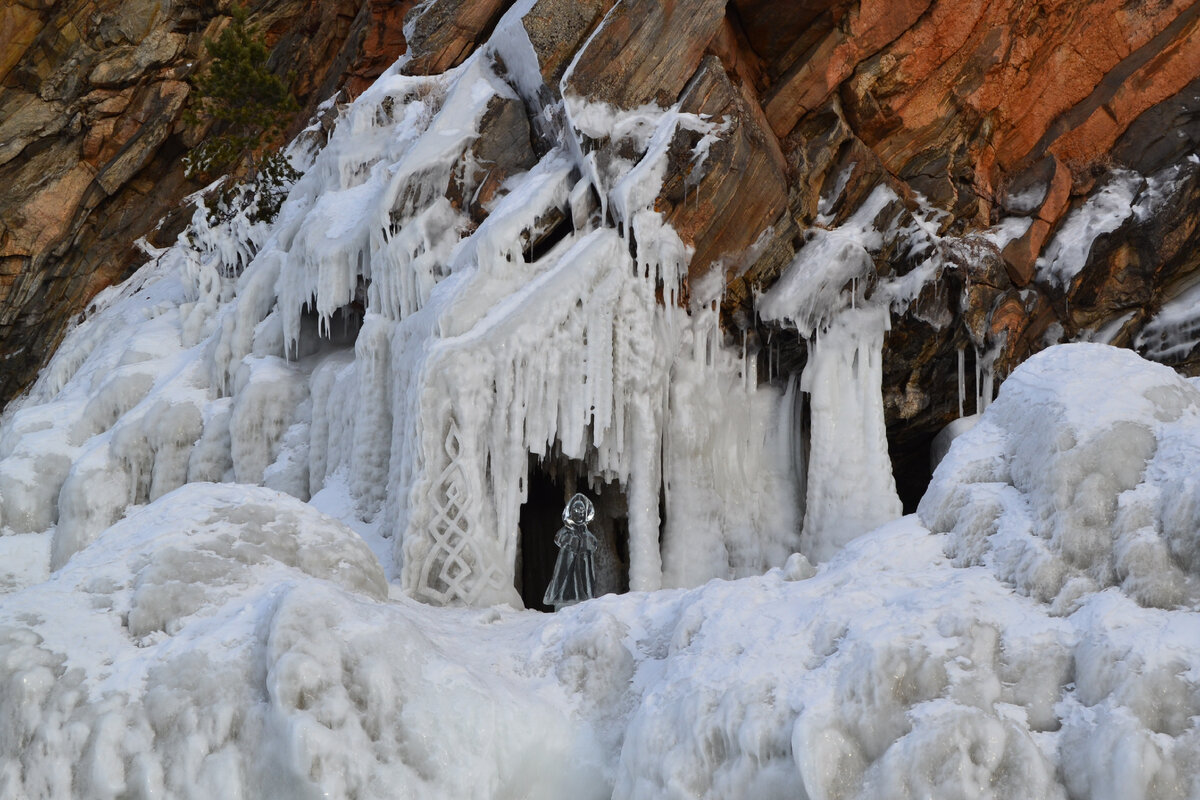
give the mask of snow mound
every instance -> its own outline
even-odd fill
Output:
[[[1004,384],[998,398],[972,430],[956,439],[937,471],[917,512],[932,530],[952,534],[947,547],[957,566],[984,564],[1021,591],[1052,605],[1056,613],[1070,613],[1083,596],[1114,585],[1142,606],[1200,608],[1200,481],[1194,468],[1200,458],[1200,390],[1168,368],[1144,360],[1129,351],[1096,344],[1073,344],[1051,348],[1020,366]]]
[[[816,572],[800,555],[764,576],[711,583],[697,589],[611,595],[553,614],[429,607],[402,596],[380,603],[380,575],[344,528],[286,497],[264,490],[195,485],[174,492],[104,533],[47,582],[9,596],[0,611],[0,797],[550,798],[1073,798],[1186,800],[1198,791],[1200,616],[1187,612],[1143,608],[1117,591],[1088,594],[1072,616],[1056,617],[1038,600],[1016,593],[984,568],[955,568],[944,551],[951,535],[932,535],[912,515],[859,538]]]

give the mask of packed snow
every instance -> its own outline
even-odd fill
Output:
[[[1130,351],[1084,343],[1068,348],[1053,348],[1034,357],[1005,382],[999,398],[971,430],[953,442],[918,510],[933,530],[949,532],[956,565],[988,564],[1003,579],[1061,613],[1070,613],[1080,598],[1116,585],[1135,602],[1152,607],[1200,607],[1200,485],[1192,474],[1200,448],[1200,390],[1169,368],[1147,362]],[[1073,377],[1081,362],[1088,367],[1087,382]],[[1096,385],[1105,387],[1103,402],[1095,400]]]
[[[768,381],[716,317],[720,286],[682,286],[692,251],[653,208],[675,131],[699,133],[698,164],[724,123],[654,106],[624,111],[571,96],[551,107],[521,21],[533,0],[521,0],[502,19],[491,42],[444,76],[408,77],[395,66],[339,114],[327,141],[313,128],[290,151],[303,173],[273,223],[198,215],[180,241],[91,305],[30,390],[0,417],[0,798],[307,797],[384,798],[1192,798],[1200,792],[1200,387],[1165,368],[1104,345],[1056,346],[1017,369],[991,400],[987,354],[976,356],[977,414],[939,438],[940,463],[917,515],[902,517],[886,447],[880,380],[888,319],[974,246],[939,239],[933,210],[896,212],[899,198],[882,187],[836,228],[816,230],[758,311],[810,340],[804,374]],[[618,484],[628,504],[628,592],[545,614],[524,610],[515,580],[530,456],[576,465],[581,489]],[[557,137],[530,169],[510,175],[479,221],[446,197],[472,198],[487,174],[471,150],[489,107],[519,100]],[[869,266],[883,243],[905,247],[917,268],[880,281]],[[1078,209],[1072,248],[1108,223]],[[552,217],[571,223],[543,248],[529,247]],[[822,225],[832,224],[840,190],[822,201]]]
[[[1094,344],[1055,348],[1018,369],[974,428],[956,437],[920,512],[853,539],[818,569],[799,553],[765,575],[683,589],[610,595],[549,615],[510,609],[461,610],[423,606],[391,587],[363,539],[343,524],[281,492],[245,485],[189,483],[110,526],[47,580],[8,596],[0,606],[0,645],[7,689],[0,696],[0,796],[11,797],[683,797],[1194,798],[1200,790],[1200,649],[1195,468],[1200,389],[1130,353]],[[1150,574],[1123,565],[1138,547],[1162,555]],[[1091,388],[1098,377],[1125,389],[1098,403]],[[1082,563],[1071,551],[1073,535],[1098,542]],[[1168,606],[1154,581],[1182,590]],[[1042,568],[1026,551],[1062,562],[1061,569]],[[1067,503],[1042,517],[1056,496]]]

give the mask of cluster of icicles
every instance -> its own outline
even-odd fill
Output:
[[[591,482],[619,481],[628,498],[629,586],[646,590],[760,573],[799,548],[823,559],[845,540],[899,514],[883,433],[879,355],[888,314],[881,308],[853,308],[825,321],[802,386],[759,383],[754,359],[725,344],[711,297],[681,308],[677,292],[692,252],[653,209],[672,132],[679,126],[719,136],[719,123],[670,110],[624,113],[569,97],[561,116],[606,122],[609,138],[628,137],[641,159],[601,176],[572,123],[532,169],[511,177],[478,226],[445,196],[453,178],[469,197],[487,173],[470,151],[488,104],[497,99],[535,99],[533,50],[503,23],[493,43],[444,76],[408,77],[394,67],[344,110],[324,147],[292,150],[305,171],[271,225],[241,218],[210,226],[200,212],[186,235],[126,284],[101,295],[28,395],[7,411],[0,432],[0,525],[6,533],[47,536],[54,569],[133,508],[193,480],[260,483],[306,500],[334,482],[349,491],[358,519],[376,522],[393,543],[392,573],[410,595],[434,603],[521,603],[512,587],[529,456],[556,453],[580,463]],[[557,209],[575,229],[530,263],[524,252],[540,221]],[[800,444],[800,388],[811,394],[812,442]],[[507,81],[493,70],[496,48],[504,48]]]

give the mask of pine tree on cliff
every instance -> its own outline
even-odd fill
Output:
[[[288,86],[289,81],[273,73],[268,66],[270,51],[256,30],[247,23],[248,13],[245,7],[233,6],[231,21],[217,39],[204,42],[211,61],[205,69],[191,79],[195,103],[186,115],[193,124],[211,123],[213,134],[184,157],[187,176],[208,179],[224,174],[241,174],[259,190],[254,217],[273,218],[285,193],[283,189],[299,176],[279,148],[287,123],[299,107]],[[225,194],[217,202],[227,205],[233,198]],[[210,211],[218,211],[210,201]]]

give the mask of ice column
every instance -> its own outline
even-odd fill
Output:
[[[898,498],[887,447],[881,389],[883,336],[889,325],[887,308],[872,307],[842,310],[811,346],[810,359],[802,377],[802,389],[810,394],[811,432],[806,512],[800,546],[811,559],[825,561],[851,539],[901,515],[903,506]]]

